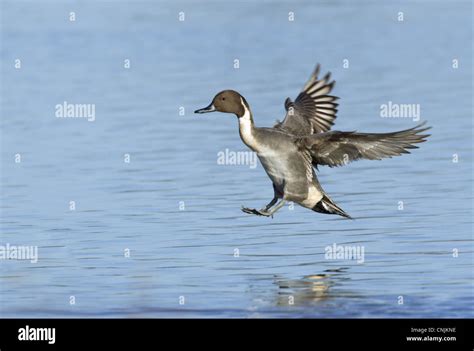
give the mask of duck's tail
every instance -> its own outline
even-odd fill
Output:
[[[336,214],[344,217],[350,219],[354,219],[350,216],[343,210],[338,206],[325,194],[324,194],[322,199],[312,208],[313,211],[322,213],[331,214]]]

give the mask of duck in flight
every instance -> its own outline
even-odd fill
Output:
[[[320,67],[319,63],[310,78],[294,102],[287,98],[285,102],[286,115],[283,121],[278,123],[272,128],[256,127],[249,105],[243,96],[232,90],[224,90],[216,95],[209,106],[195,111],[195,113],[207,113],[216,111],[234,114],[238,117],[240,137],[245,144],[256,153],[262,165],[273,184],[274,198],[260,210],[243,207],[242,212],[263,216],[271,216],[289,201],[291,201],[314,211],[327,214],[335,214],[348,218],[352,218],[328,197],[320,185],[315,170],[319,165],[333,167],[342,166],[352,161],[361,159],[378,160],[409,153],[409,149],[417,148],[415,144],[424,142],[430,134],[420,134],[429,129],[424,123],[409,129],[388,133],[367,133],[330,131],[336,118],[338,97],[330,95],[336,81],[330,81],[330,73],[319,79]]]

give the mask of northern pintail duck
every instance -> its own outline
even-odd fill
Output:
[[[361,159],[378,160],[409,153],[408,149],[418,148],[414,144],[425,141],[429,134],[420,134],[430,128],[423,127],[424,123],[412,128],[401,131],[388,133],[366,133],[330,131],[336,118],[338,97],[329,95],[334,86],[335,81],[330,82],[330,73],[319,79],[320,64],[318,64],[312,75],[294,102],[287,98],[285,102],[286,115],[284,120],[278,123],[272,128],[255,127],[251,110],[245,98],[234,90],[224,90],[216,95],[209,106],[195,111],[195,113],[221,112],[234,114],[238,117],[240,137],[245,144],[256,153],[273,184],[274,197],[265,207],[259,210],[243,207],[244,213],[266,216],[271,216],[289,200],[318,213],[335,214],[348,218],[352,218],[332,201],[319,184],[315,170],[319,164],[331,167],[341,166],[353,161]]]

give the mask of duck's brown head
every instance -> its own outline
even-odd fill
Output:
[[[225,90],[218,93],[213,99],[210,105],[204,108],[196,110],[195,113],[204,113],[213,112],[217,111],[227,113],[231,113],[235,114],[239,118],[245,115],[246,110],[249,111],[249,107],[244,97],[237,92],[233,90]]]

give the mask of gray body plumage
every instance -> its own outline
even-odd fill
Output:
[[[297,139],[296,137],[277,129],[271,128],[254,128],[254,138],[259,142],[257,147],[251,147],[256,153],[261,163],[267,174],[272,181],[277,197],[298,203],[305,207],[312,208],[322,197],[322,191],[313,169],[311,156],[309,150],[299,150],[296,143]]]

